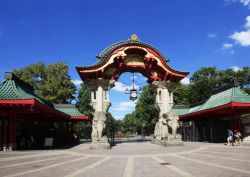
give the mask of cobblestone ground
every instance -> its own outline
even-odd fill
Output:
[[[220,144],[198,143],[186,143],[181,147],[163,147],[146,142],[138,143],[124,143],[118,144],[109,150],[88,150],[88,144],[82,144],[70,149],[62,150],[27,151],[0,152],[0,177],[59,177],[167,177],[178,177],[183,176],[190,177],[194,176],[199,177],[250,177],[250,146],[233,147]]]

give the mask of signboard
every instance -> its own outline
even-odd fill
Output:
[[[45,138],[45,141],[44,146],[47,147],[52,147],[53,145],[53,138]]]
[[[250,134],[250,125],[245,125],[245,132],[246,134]]]

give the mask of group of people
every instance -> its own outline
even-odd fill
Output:
[[[242,141],[241,142],[242,135],[240,131],[239,130],[235,130],[234,133],[231,129],[227,129],[228,134],[227,141],[227,145],[238,146],[240,146]]]

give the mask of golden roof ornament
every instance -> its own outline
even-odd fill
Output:
[[[135,41],[139,41],[139,40],[136,34],[132,34],[130,38],[130,40]]]

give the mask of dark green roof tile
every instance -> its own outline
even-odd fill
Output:
[[[54,104],[54,108],[62,112],[71,116],[84,116],[83,114],[78,111],[78,109],[76,109],[74,105],[68,104]]]
[[[107,58],[111,53],[111,52],[120,47],[125,45],[129,45],[133,44],[136,45],[145,46],[153,49],[159,53],[159,55],[166,60],[166,62],[170,61],[164,57],[156,48],[148,44],[142,42],[138,40],[133,40],[129,39],[129,40],[117,42],[117,43],[112,44],[103,50],[97,57],[102,60]]]
[[[205,110],[221,106],[225,105],[231,102],[246,103],[250,103],[250,95],[245,92],[238,87],[233,87],[229,89],[213,95],[204,103],[200,105],[190,108],[186,108],[174,107],[173,110],[174,111],[179,115],[185,115],[187,114]]]
[[[184,115],[188,113],[189,107],[190,106],[178,105],[176,106],[174,106],[172,110],[178,114],[180,117],[180,115]]]
[[[11,73],[6,73],[6,80],[1,83],[0,84],[0,99],[3,100],[14,100],[31,99],[35,99],[41,103],[43,104],[47,104],[47,102],[46,102],[37,96],[34,92],[34,91],[33,87],[24,82]]]
[[[117,43],[112,44],[106,48],[100,53],[102,54],[97,55],[97,58],[101,59],[96,63],[94,65],[82,67],[80,68],[84,68],[95,67],[102,64],[102,63],[106,61],[106,60],[113,51],[118,48],[122,46],[130,45],[132,44],[136,45],[143,46],[151,48],[159,53],[159,54],[166,62],[170,61],[164,57],[156,48],[148,44],[141,42],[138,40],[133,40],[129,39],[129,40],[117,42]]]

